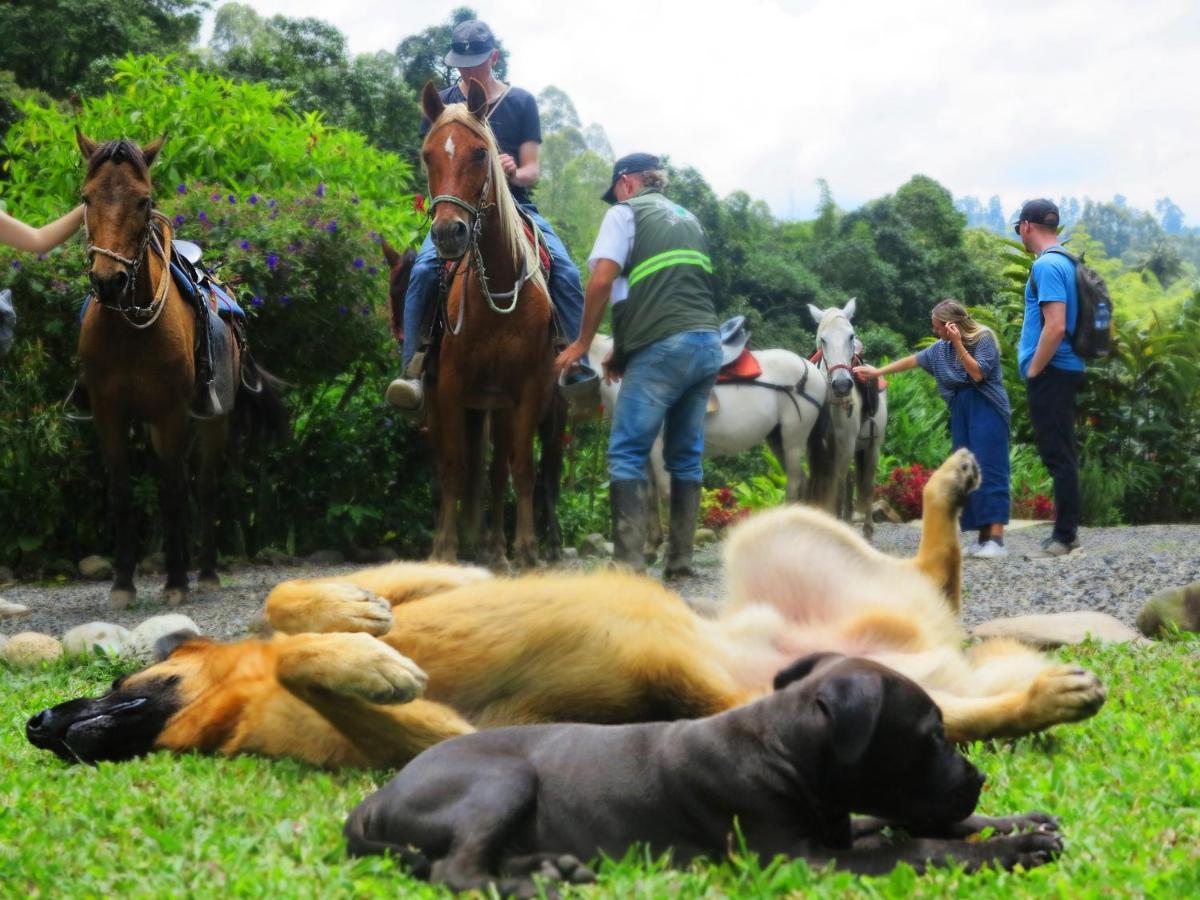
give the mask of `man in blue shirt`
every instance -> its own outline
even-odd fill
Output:
[[[501,152],[500,159],[515,201],[526,211],[541,230],[552,261],[549,283],[550,295],[568,341],[574,341],[580,333],[584,301],[580,275],[563,242],[533,204],[532,191],[540,175],[539,148],[542,138],[537,101],[528,91],[499,82],[492,71],[500,56],[493,34],[484,22],[469,19],[456,26],[452,33],[452,46],[444,61],[459,70],[461,82],[439,92],[445,104],[465,102],[467,86],[472,78],[484,87],[488,97],[487,119]],[[402,367],[406,371],[423,337],[421,331],[429,305],[436,299],[439,262],[431,237],[427,236],[414,262],[405,298]],[[420,379],[402,377],[391,382],[385,396],[390,404],[402,410],[416,411],[422,408],[423,394]],[[585,380],[594,377],[585,357],[568,380]],[[423,120],[420,131],[423,137],[432,123]]]
[[[1053,479],[1056,516],[1054,531],[1027,559],[1054,559],[1066,556],[1079,547],[1077,532],[1081,516],[1077,444],[1075,430],[1076,398],[1084,379],[1085,363],[1072,349],[1071,339],[1077,319],[1078,303],[1074,262],[1058,251],[1059,210],[1048,198],[1026,202],[1014,227],[1026,250],[1036,255],[1025,291],[1025,312],[1017,354],[1019,370],[1026,384],[1029,411],[1039,455]]]

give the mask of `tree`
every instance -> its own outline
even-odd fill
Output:
[[[1182,209],[1175,204],[1169,197],[1164,197],[1156,201],[1155,210],[1158,214],[1162,229],[1167,235],[1177,235],[1183,232],[1184,215]]]
[[[129,53],[153,52],[164,54],[183,50],[196,40],[200,28],[201,12],[209,7],[209,0],[126,0],[118,4],[108,0],[7,0],[0,7],[0,70],[10,70],[21,86],[39,89],[60,98],[78,90],[98,66],[107,74],[113,61]]]

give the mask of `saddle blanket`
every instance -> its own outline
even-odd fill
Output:
[[[737,359],[721,368],[717,376],[717,383],[742,382],[755,380],[762,375],[762,367],[749,349],[744,349]]]

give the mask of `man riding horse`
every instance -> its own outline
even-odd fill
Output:
[[[580,335],[584,298],[579,272],[561,239],[532,202],[531,192],[539,177],[540,120],[535,98],[528,91],[499,82],[492,73],[500,55],[490,28],[479,20],[468,20],[457,25],[452,32],[452,48],[445,58],[446,65],[458,68],[461,82],[438,93],[445,104],[466,102],[466,87],[473,79],[485,88],[488,102],[486,117],[501,152],[500,160],[515,201],[540,230],[551,259],[549,289],[560,330],[567,341],[573,341]],[[413,359],[428,334],[430,304],[436,299],[440,262],[432,239],[428,233],[413,263],[404,303],[402,376],[390,383],[385,396],[392,406],[415,413],[423,407],[423,390],[421,380],[423,356],[412,366]],[[573,384],[597,378],[585,359],[566,378]],[[430,121],[422,121],[421,137],[429,131]]]

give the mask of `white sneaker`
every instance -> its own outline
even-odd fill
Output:
[[[1006,547],[993,540],[988,540],[981,544],[974,550],[970,554],[971,558],[988,560],[1001,559],[1005,558],[1009,555]]]
[[[386,390],[385,397],[388,404],[398,409],[408,411],[416,411],[421,409],[423,401],[423,389],[420,380],[400,378],[391,382]]]

